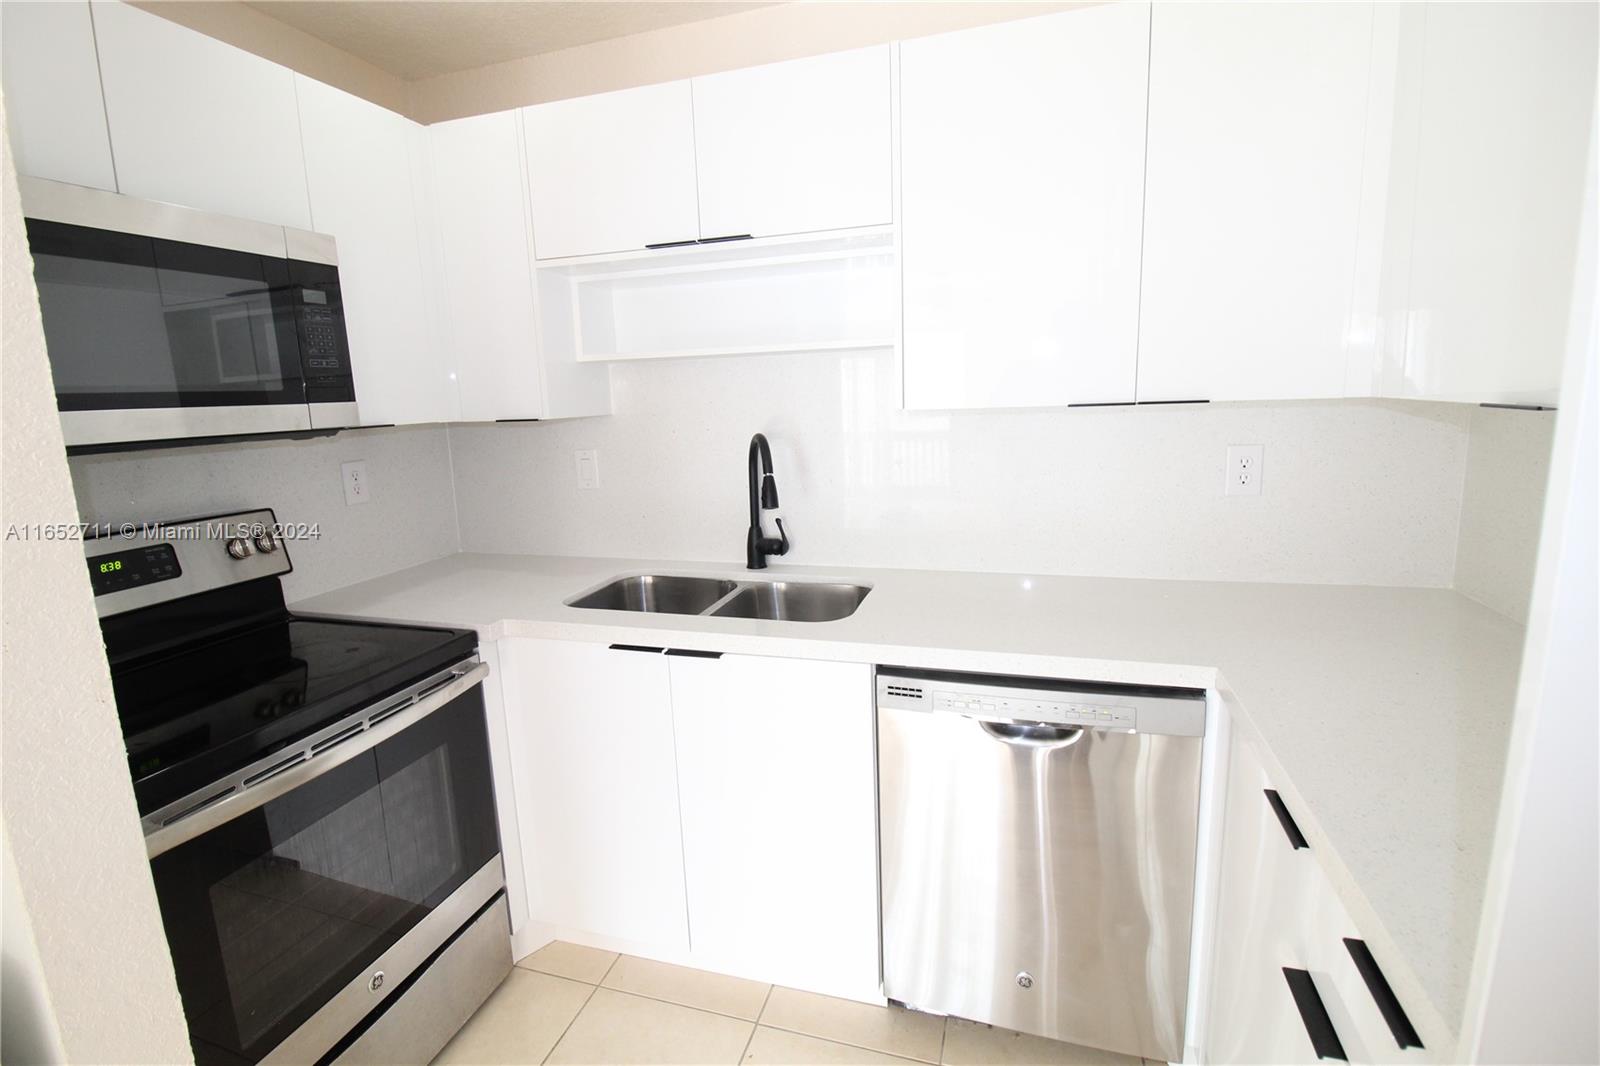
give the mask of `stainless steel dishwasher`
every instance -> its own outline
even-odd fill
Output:
[[[980,1021],[1032,1034],[1169,1062],[1183,1059],[1205,705],[1199,690],[1116,687],[1043,679],[882,668],[877,673],[884,986],[885,996],[915,1009]]]

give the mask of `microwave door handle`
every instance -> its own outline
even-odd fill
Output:
[[[478,660],[455,667],[453,677],[414,696],[411,704],[374,722],[370,717],[340,733],[308,743],[303,750],[310,754],[287,768],[251,783],[228,787],[212,798],[207,798],[146,832],[147,857],[153,859],[219,826],[252,811],[368,751],[435,712],[483,681],[490,671],[488,665]]]

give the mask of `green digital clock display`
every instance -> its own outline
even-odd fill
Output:
[[[181,569],[174,549],[171,544],[164,543],[130,548],[119,552],[101,555],[87,559],[94,595],[99,596],[175,578],[181,575]]]

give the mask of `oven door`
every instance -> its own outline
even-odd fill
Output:
[[[294,752],[282,752],[241,774],[216,801],[200,796],[201,808],[146,834],[153,875],[197,1064],[318,1060],[334,1050],[466,924],[499,897],[503,884],[481,685],[488,668],[469,659],[397,711],[386,707],[337,723]]]

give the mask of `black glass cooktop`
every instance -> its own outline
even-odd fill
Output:
[[[178,652],[114,665],[113,682],[140,813],[147,814],[389,694],[425,678],[473,653],[477,638],[471,631],[299,617],[285,614]]]

